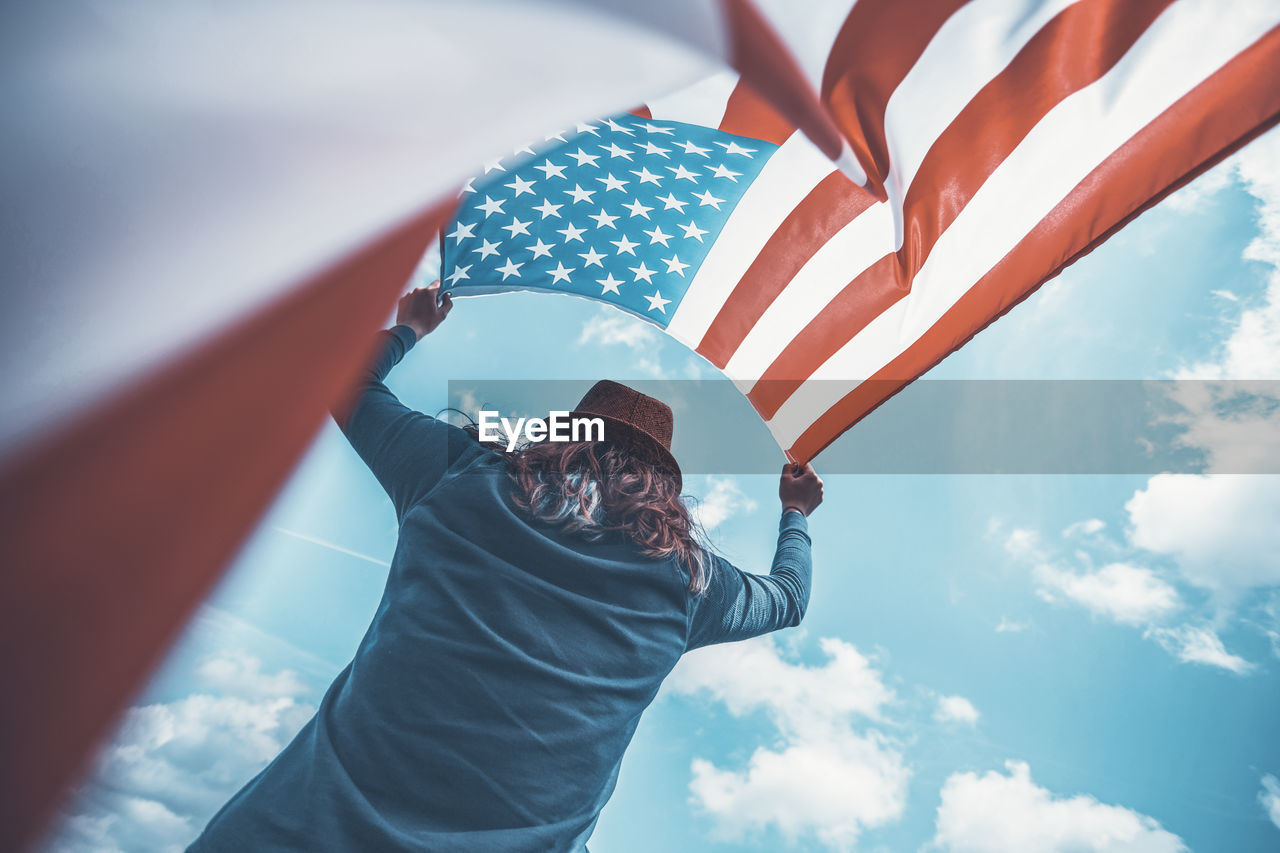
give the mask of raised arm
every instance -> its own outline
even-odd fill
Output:
[[[459,429],[406,407],[382,381],[421,337],[437,328],[451,310],[452,304],[448,293],[440,298],[439,281],[429,287],[416,289],[401,299],[397,314],[397,324],[391,329],[380,333],[381,348],[377,358],[364,374],[351,404],[334,410],[334,417],[352,445],[391,498],[399,519],[439,481],[452,462],[474,443]]]
[[[705,594],[694,601],[687,649],[745,639],[800,624],[808,605],[812,572],[811,541],[808,534],[807,517],[823,500],[822,481],[808,464],[801,468],[788,465],[781,476],[779,493],[783,508],[778,541],[770,572],[766,576],[745,572],[716,557]]]

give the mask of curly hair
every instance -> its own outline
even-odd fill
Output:
[[[695,596],[706,589],[710,562],[704,533],[684,501],[677,478],[628,442],[533,443],[509,456],[509,476],[513,486],[512,501],[533,518],[594,542],[613,532],[635,543],[647,557],[658,558],[675,555],[690,574],[689,589]]]

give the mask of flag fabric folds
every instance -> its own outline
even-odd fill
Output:
[[[1140,212],[1275,122],[1280,110],[1280,4],[1225,6],[1204,0],[1080,0],[1076,2],[860,2],[822,4],[813,26],[802,27],[781,3],[762,6],[826,112],[819,128],[757,94],[761,63],[741,62],[742,76],[723,74],[625,115],[579,125],[522,149],[467,185],[457,219],[442,245],[442,275],[458,295],[514,288],[563,292],[604,300],[654,323],[707,358],[740,386],[789,457],[807,462],[857,421]],[[853,165],[818,147],[828,121],[839,128]]]

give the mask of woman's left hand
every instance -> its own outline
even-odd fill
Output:
[[[396,317],[396,324],[409,326],[420,339],[436,329],[448,315],[452,307],[451,293],[446,292],[441,296],[440,281],[436,280],[425,288],[416,288],[402,297],[399,302]]]

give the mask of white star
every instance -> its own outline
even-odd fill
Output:
[[[505,281],[509,276],[513,275],[517,277],[522,277],[518,271],[520,267],[525,263],[514,263],[509,257],[504,265],[497,267],[497,271],[502,273],[502,280]]]
[[[597,178],[596,180],[605,184],[605,191],[617,190],[622,191],[624,186],[630,183],[617,178],[610,173],[605,178]]]
[[[503,241],[491,242],[486,239],[483,239],[483,246],[473,249],[473,253],[481,253],[481,260],[498,253],[497,248]]]
[[[580,122],[576,126],[576,131],[579,133],[590,133],[595,136],[599,136],[598,130],[596,126]]]
[[[673,128],[656,126],[646,122],[643,127],[647,133],[656,133],[670,135],[674,133]]]
[[[568,268],[564,267],[563,263],[559,262],[557,268],[548,272],[552,277],[552,284],[562,281],[567,283],[571,283],[569,273],[573,272],[575,268]]]
[[[460,266],[456,266],[454,270],[446,279],[449,285],[455,285],[458,281],[470,278],[468,272],[474,265],[468,265],[464,267]]]
[[[552,245],[544,243],[539,237],[534,245],[526,248],[533,252],[533,260],[544,256],[549,258],[551,254]]]
[[[687,179],[695,183],[697,182],[697,178],[695,174],[684,167],[683,164],[678,164],[677,167],[666,167],[668,170],[673,172],[675,179]]]
[[[660,187],[662,178],[650,172],[645,166],[639,171],[632,170],[631,174],[636,175],[642,184],[647,183],[651,183]]]
[[[617,247],[617,254],[621,254],[626,253],[635,256],[634,248],[641,244],[629,240],[624,233],[619,241],[609,241]]]
[[[469,193],[475,193],[476,191],[473,185],[474,183],[475,177],[470,177],[462,188],[459,193],[459,197],[464,194]]]
[[[640,216],[649,220],[648,212],[654,208],[643,205],[637,197],[631,204],[625,204],[622,206],[630,211],[630,217]]]
[[[591,203],[593,194],[597,191],[589,190],[584,190],[576,183],[574,189],[563,191],[567,194],[572,195],[574,204],[585,201]]]
[[[733,182],[737,183],[737,177],[742,175],[742,173],[732,171],[728,169],[722,164],[712,167],[709,166],[705,167],[717,177],[722,178],[727,178]]]
[[[533,167],[544,173],[544,179],[548,179],[553,176],[561,178],[567,179],[563,172],[565,166],[555,165],[548,158],[543,165]]]
[[[576,153],[566,154],[571,157],[577,160],[577,165],[581,167],[588,163],[593,166],[600,168],[595,161],[599,159],[600,155],[592,155],[586,154],[580,147]]]
[[[725,200],[713,196],[711,192],[708,190],[701,194],[693,193],[694,197],[700,199],[699,206],[713,206],[716,210],[720,210],[719,204]]]
[[[583,258],[585,262],[584,267],[588,267],[593,265],[603,267],[601,261],[607,256],[596,251],[593,247],[589,247],[588,253],[579,253],[579,257]]]
[[[665,304],[670,304],[671,300],[662,298],[660,291],[656,291],[651,297],[647,295],[643,297],[650,302],[648,310],[652,311],[657,310],[664,314],[666,313],[665,308]]]
[[[603,285],[602,296],[607,293],[612,292],[621,295],[618,287],[623,281],[614,277],[610,271],[605,280],[597,280],[597,283]]]
[[[604,123],[608,125],[611,130],[615,132],[619,132],[629,136],[634,135],[635,131],[627,126],[620,124],[612,119],[605,119]]]
[[[686,154],[696,154],[705,157],[709,157],[709,153],[711,149],[701,147],[690,141],[684,142],[676,142],[675,144],[683,147]]]
[[[506,200],[495,200],[486,195],[484,203],[477,205],[477,208],[485,211],[486,218],[492,213],[504,213],[502,206]]]
[[[612,216],[606,213],[603,208],[599,213],[588,217],[597,221],[597,228],[608,227],[616,230],[614,222],[619,216]]]
[[[652,283],[652,275],[658,271],[648,269],[642,261],[638,267],[629,268],[635,275],[634,282],[643,279],[648,283]]]
[[[661,147],[649,141],[647,141],[641,144],[647,154],[660,156],[665,159],[669,159],[668,153],[670,149]]]
[[[567,141],[564,137],[562,132],[559,132],[544,136],[544,141],[558,140],[562,143]]]
[[[664,203],[664,210],[677,209],[678,213],[683,213],[683,208],[690,202],[677,200],[673,193],[669,192],[666,197],[658,197],[657,200]]]
[[[532,208],[533,209],[541,212],[543,220],[549,217],[560,218],[559,210],[564,204],[551,204],[548,199],[544,199],[543,204]]]
[[[716,144],[725,149],[727,155],[737,154],[744,155],[750,158],[751,154],[755,153],[756,149],[747,149],[740,146],[735,142],[731,142],[727,144],[717,141]]]
[[[487,174],[493,170],[507,171],[501,164],[501,157],[494,160],[489,162],[484,165],[484,174]]]
[[[513,184],[512,182],[503,186],[514,189],[516,198],[525,193],[533,194],[532,187],[535,182],[522,179],[519,175],[515,175]]]
[[[691,238],[696,239],[699,243],[703,242],[702,236],[710,232],[706,230],[700,229],[692,219],[688,225],[680,224],[676,227],[683,228],[685,232],[684,237],[687,239]]]
[[[513,220],[512,225],[502,226],[502,230],[508,230],[513,238],[519,234],[529,235],[528,227],[532,222],[523,222],[513,215]]]
[[[564,242],[566,243],[576,240],[583,243],[581,235],[585,233],[586,229],[576,227],[570,222],[565,229],[558,229],[557,233],[564,235]]]
[[[607,146],[601,146],[601,149],[610,152],[610,159],[621,157],[630,161],[633,153],[619,146],[615,143],[611,143]]]
[[[663,263],[667,264],[667,273],[675,273],[684,278],[684,272],[690,265],[680,261],[677,254],[673,254],[672,258],[668,259],[662,259]]]
[[[466,238],[472,238],[475,236],[473,232],[476,223],[469,223],[465,224],[458,222],[454,231],[445,236],[455,238],[455,245],[459,244]]]
[[[665,247],[669,247],[667,242],[673,235],[665,234],[658,225],[653,230],[648,230],[643,232],[651,237],[651,241],[650,245],[660,243]]]
[[[535,154],[535,152],[531,147],[527,144],[521,147],[513,149],[513,154],[517,155],[523,153],[527,153],[531,155]]]

